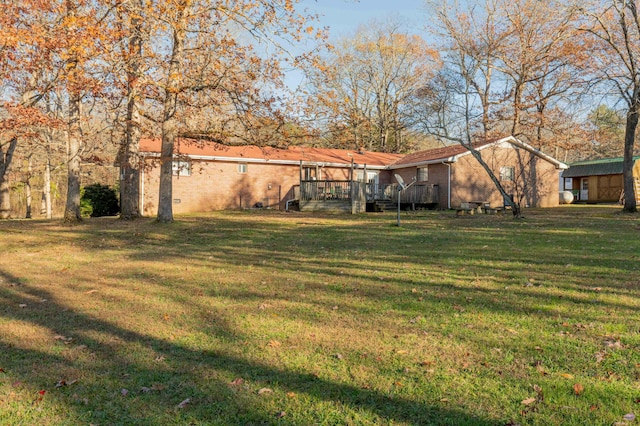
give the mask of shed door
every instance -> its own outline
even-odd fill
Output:
[[[580,193],[580,200],[584,201],[588,200],[588,183],[589,179],[587,178],[581,178]]]

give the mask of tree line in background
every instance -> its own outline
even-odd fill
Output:
[[[624,155],[625,163],[625,211],[636,211],[631,170],[640,99],[640,21],[635,0],[582,1],[492,0],[459,3],[454,0],[428,0],[423,11],[429,40],[417,36],[398,19],[374,22],[329,45],[326,30],[315,26],[315,17],[301,10],[297,0],[52,0],[1,0],[4,12],[0,17],[0,92],[5,103],[0,111],[0,218],[11,213],[11,192],[19,191],[30,212],[32,187],[42,188],[42,213],[51,218],[53,199],[65,199],[64,218],[68,221],[80,220],[80,185],[110,179],[120,185],[121,215],[126,219],[139,216],[140,138],[162,137],[158,220],[172,221],[171,194],[173,148],[177,137],[188,137],[200,143],[245,144],[284,146],[295,143],[402,153],[445,143],[462,143],[482,162],[470,143],[475,140],[512,135],[564,161]],[[296,68],[306,74],[305,83],[297,88],[286,87],[286,71]],[[120,176],[101,176],[99,164],[119,165]]]

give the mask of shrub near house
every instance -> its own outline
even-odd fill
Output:
[[[105,185],[97,184],[93,184],[83,188],[81,199],[81,209],[83,216],[99,217],[104,216],[113,216],[118,214],[120,210],[116,190]]]

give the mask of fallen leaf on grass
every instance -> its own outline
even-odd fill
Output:
[[[635,414],[631,413],[630,413],[623,415],[623,419],[626,421],[630,421],[628,422],[634,421],[636,417]]]
[[[563,373],[559,375],[561,375],[561,377],[568,379],[572,379],[575,377],[572,375],[567,373]]]
[[[55,387],[58,388],[66,386],[69,386],[77,382],[77,380],[73,380],[68,382],[64,380],[61,380],[56,383]]]
[[[296,398],[297,396],[298,395],[294,392],[289,392],[285,395],[289,398]]]
[[[237,378],[232,381],[231,380],[231,385],[238,386],[238,385],[242,385],[244,383],[244,379],[240,378]]]
[[[620,340],[606,340],[605,343],[606,347],[614,349],[621,349],[625,347],[621,344]]]
[[[27,306],[27,304],[19,304],[19,307],[22,308],[26,308]]]
[[[260,395],[266,394],[273,393],[273,390],[269,388],[260,388],[257,393]]]
[[[270,340],[267,346],[272,347],[280,347],[282,343],[276,340]]]
[[[120,392],[122,396],[127,396],[129,392],[127,389],[123,388]]]
[[[580,395],[584,392],[584,388],[582,384],[578,383],[577,383],[573,385],[573,390],[575,394],[576,395]]]
[[[186,398],[186,399],[182,401],[182,402],[177,405],[177,408],[182,409],[184,409],[187,405],[191,403],[191,402],[190,398]]]
[[[154,383],[151,387],[144,387],[146,386],[141,387],[141,392],[144,393],[149,393],[153,391],[157,391],[158,392],[163,390],[166,389],[166,386],[158,383]]]
[[[542,364],[538,363],[537,365],[536,363],[536,369],[542,376],[547,375],[547,372]]]
[[[276,417],[279,418],[281,418],[285,416],[286,414],[287,413],[283,411],[279,411],[281,412],[276,413]]]
[[[526,399],[522,401],[521,400],[521,404],[525,405],[529,405],[537,401],[535,397],[531,397]]]
[[[45,390],[41,390],[39,391],[38,392],[38,396],[33,400],[32,405],[37,404],[43,400],[43,396],[47,393],[46,392]]]

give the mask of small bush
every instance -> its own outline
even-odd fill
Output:
[[[120,210],[116,190],[105,185],[97,184],[94,184],[84,187],[81,198],[81,213],[92,217],[111,216],[118,214]]]

